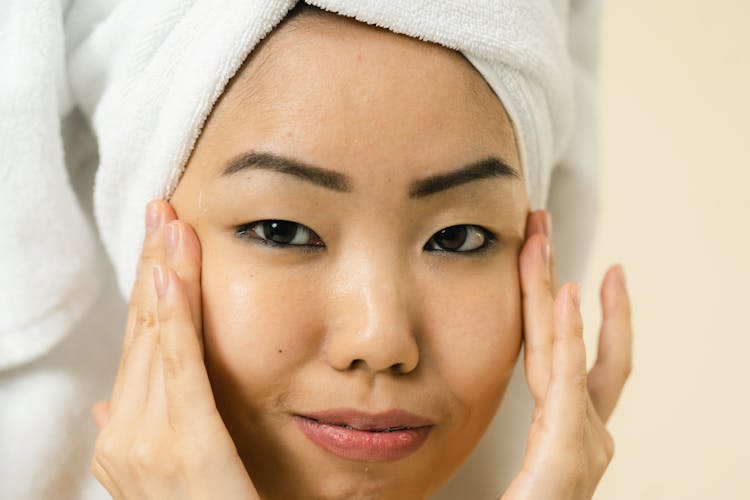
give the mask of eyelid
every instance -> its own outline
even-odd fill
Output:
[[[498,242],[498,236],[488,229],[482,226],[474,224],[454,224],[456,225],[447,226],[435,232],[424,246],[425,251],[448,254],[452,256],[469,256],[482,254],[497,246]],[[436,245],[438,244],[434,240],[435,236],[446,229],[453,228],[456,227],[465,227],[476,228],[484,235],[485,241],[481,246],[470,250],[453,250],[441,248],[428,248],[432,241]]]
[[[253,241],[255,243],[271,247],[289,249],[300,251],[315,252],[325,248],[322,238],[313,230],[306,225],[293,221],[282,219],[262,219],[251,222],[242,224],[236,227],[234,232],[235,236],[239,238]],[[269,238],[264,238],[257,234],[253,229],[259,225],[270,222],[282,222],[296,225],[299,228],[303,228],[313,237],[323,244],[304,244],[282,243],[274,241]]]

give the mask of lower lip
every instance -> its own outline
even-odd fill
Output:
[[[394,461],[405,457],[416,451],[422,444],[428,436],[431,426],[412,428],[388,432],[373,432],[354,429],[324,423],[295,415],[294,420],[302,432],[312,441],[325,450],[343,458],[359,461]]]

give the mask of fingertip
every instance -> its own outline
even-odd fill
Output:
[[[629,299],[626,282],[625,273],[622,265],[618,263],[611,266],[608,270],[603,281],[600,294],[603,308],[603,313],[605,317],[613,317],[622,307],[629,315]]]
[[[624,269],[622,263],[617,263],[611,267],[614,273],[615,273],[620,285],[624,288],[627,288],[626,277]]]
[[[91,406],[90,413],[95,423],[100,430],[105,426],[109,418],[109,410],[110,406],[109,401],[100,401]]]
[[[530,292],[533,286],[540,284],[550,288],[550,274],[549,270],[550,246],[548,238],[540,232],[531,236],[527,241],[523,248],[519,259],[520,271],[522,282],[522,286],[525,292]]]
[[[158,206],[164,217],[164,222],[166,223],[177,218],[176,212],[170,202],[164,199],[157,199],[153,201],[158,205]]]
[[[551,235],[551,220],[549,212],[545,210],[536,210],[528,213],[525,235],[527,240],[536,234],[543,234],[548,237]]]
[[[197,234],[191,225],[184,221],[178,219],[170,223],[176,226],[179,226],[179,230],[181,242],[181,247],[185,255],[198,264],[200,264],[201,254],[201,246]]]

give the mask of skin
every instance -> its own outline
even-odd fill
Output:
[[[177,490],[199,498],[425,498],[445,482],[475,447],[498,407],[525,336],[527,380],[537,403],[524,466],[502,498],[590,498],[613,453],[612,441],[604,426],[630,370],[629,308],[621,268],[613,267],[603,282],[602,353],[587,382],[577,286],[569,283],[556,292],[548,213],[529,211],[512,126],[502,105],[473,67],[456,52],[335,16],[317,15],[288,20],[257,48],[224,93],[210,117],[170,203],[160,200],[149,205],[149,228],[131,304],[121,364],[110,407],[99,405],[94,411],[102,430],[91,467],[114,498],[178,498]],[[423,446],[399,461],[366,462],[342,459],[316,447],[293,424],[292,416],[340,406],[375,412],[400,407],[436,422]],[[222,176],[228,162],[249,151],[277,153],[347,176],[351,190],[340,193],[281,172],[253,168]],[[416,200],[408,195],[416,180],[437,176],[490,156],[501,158],[520,175],[479,179]],[[268,219],[293,221],[313,230],[323,245],[313,247],[262,245],[256,233],[237,233],[245,224]],[[465,223],[483,228],[497,240],[481,252],[465,253],[427,247],[440,230]]]

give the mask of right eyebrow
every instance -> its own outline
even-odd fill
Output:
[[[316,184],[326,188],[341,192],[352,192],[352,184],[350,178],[340,173],[307,164],[298,160],[271,153],[250,151],[242,154],[231,160],[223,171],[221,176],[228,176],[246,169],[254,169],[269,170],[288,174]]]

